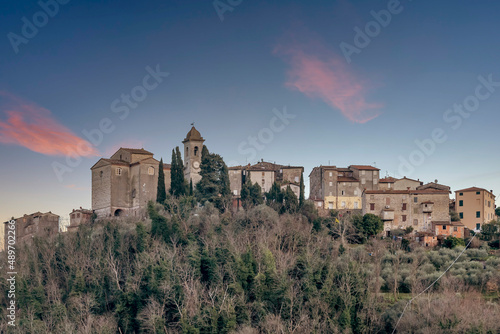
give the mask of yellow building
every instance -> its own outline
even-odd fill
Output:
[[[456,210],[460,217],[462,223],[468,228],[472,230],[479,231],[482,225],[495,219],[495,196],[492,192],[482,188],[473,187],[455,191]]]

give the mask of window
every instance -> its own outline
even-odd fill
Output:
[[[455,225],[454,230],[455,233],[456,231],[457,233],[458,229]]]
[[[480,215],[480,211],[476,211],[476,218],[480,218],[481,214]]]
[[[262,172],[262,176],[264,179],[265,175],[265,172]]]
[[[345,195],[345,191],[343,189],[341,192],[342,197],[343,196]]]
[[[333,184],[333,182],[331,180],[329,183],[329,186],[332,186]]]
[[[459,202],[459,206],[463,206],[463,200],[460,200]]]
[[[407,203],[402,203],[402,211],[406,211],[407,209]]]
[[[102,179],[103,173],[103,171],[100,171],[100,176]]]
[[[365,175],[365,170],[362,170],[361,173],[361,175]]]
[[[481,226],[480,222],[479,224],[478,222],[476,225],[476,230],[480,230]]]
[[[462,220],[464,216],[463,212],[462,211],[461,213],[460,211],[459,216]]]
[[[418,219],[414,219],[413,224],[414,226],[418,226]]]
[[[341,202],[341,207],[344,208],[346,207],[346,202],[344,201]]]
[[[354,202],[354,209],[358,209],[358,202],[356,202],[358,201]]]
[[[447,226],[445,225],[443,225],[443,230],[446,230],[447,228]]]
[[[388,196],[386,199],[386,204],[387,206],[390,205],[390,199]]]
[[[332,172],[329,172],[329,176],[332,177]]]
[[[358,191],[356,188],[354,191],[354,196],[358,196]]]
[[[407,216],[406,215],[402,215],[402,221],[405,222],[406,222],[407,218]]]
[[[459,196],[463,196],[463,193],[461,192],[460,191]]]
[[[148,170],[148,175],[154,175],[154,171],[155,171],[154,167],[149,167]]]
[[[321,207],[323,205],[321,204],[323,203],[319,202],[317,203],[318,207]]]
[[[476,195],[480,195],[480,191],[478,191],[477,190]]]
[[[198,150],[199,150],[197,145],[196,147],[195,145],[194,150],[194,155],[197,156]]]
[[[299,183],[297,182],[299,182],[299,178],[297,175],[295,178],[295,182]]]
[[[120,168],[116,168],[116,172],[115,170],[116,175],[121,175],[122,173],[122,169]]]
[[[363,178],[362,177],[361,183],[364,184],[366,183],[366,180]]]
[[[370,209],[371,211],[375,210],[375,204],[374,203],[370,203]]]
[[[418,213],[418,208],[414,208],[413,212],[414,214],[418,214],[419,212]]]
[[[373,180],[373,184],[377,184],[378,180],[376,178],[374,179]]]
[[[132,192],[131,196],[132,194],[132,198],[135,198],[136,196],[136,189],[133,189]]]
[[[491,201],[488,201],[488,207],[491,207]]]
[[[333,202],[329,202],[329,209],[333,209]]]
[[[391,184],[389,182],[388,184],[388,189],[390,189],[391,188]]]
[[[236,195],[238,195],[238,190],[234,189],[236,190],[233,190],[233,194]]]
[[[414,197],[414,203],[417,203],[418,201],[418,197]]]

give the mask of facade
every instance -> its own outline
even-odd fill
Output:
[[[404,229],[409,226],[413,227],[415,231],[422,232],[432,232],[432,222],[450,221],[449,210],[449,191],[443,190],[410,190],[368,190],[364,191],[362,201],[362,214],[372,213],[380,217],[384,222],[384,231],[387,232],[399,228]]]
[[[379,169],[373,166],[361,165],[352,165],[347,168],[341,168],[334,166],[321,166],[313,168],[309,176],[310,180],[310,192],[309,199],[313,200],[318,209],[331,210],[361,210],[362,198],[362,192],[367,189],[370,190],[375,190],[379,189]]]
[[[45,238],[55,236],[59,233],[59,216],[50,212],[44,213],[38,212],[18,218],[14,219],[16,222],[16,244],[30,244],[35,236]],[[4,223],[4,245],[7,245],[8,235],[8,227],[6,223]]]
[[[495,219],[495,196],[492,192],[482,188],[472,187],[455,191],[455,206],[458,213],[463,224],[470,230],[479,231],[482,225]]]
[[[461,222],[453,222],[445,221],[441,222],[437,221],[436,222],[432,222],[432,226],[433,232],[436,236],[441,236],[445,237],[445,238],[450,236],[464,239],[465,227]]]
[[[67,231],[70,232],[75,232],[81,224],[90,224],[92,218],[93,212],[92,210],[84,209],[81,207],[78,209],[73,209],[73,211],[69,214],[70,218],[70,223],[67,227]]]
[[[398,179],[394,182],[394,186],[393,189],[396,190],[415,190],[420,186],[424,184],[420,180],[416,180],[408,178],[405,176],[404,178]]]
[[[198,132],[194,126],[192,126],[191,130],[187,133],[186,137],[183,141],[184,147],[184,174],[185,180],[189,183],[192,179],[193,186],[201,180],[200,172],[201,158],[202,151],[204,140],[199,131]],[[169,187],[165,189],[169,189]]]
[[[159,161],[153,158],[153,153],[147,151],[143,149],[121,148],[108,159],[101,158],[95,165],[91,167],[92,175],[92,208],[99,218],[113,216],[143,216],[148,201],[156,199],[158,176]],[[165,185],[167,191],[170,187],[170,165],[164,163]]]
[[[298,198],[300,195],[300,178],[304,170],[303,166],[289,166],[272,163],[261,160],[261,161],[253,165],[228,167],[228,170],[230,182],[230,188],[233,195],[233,207],[237,209],[240,205],[241,191],[243,183],[245,182],[247,177],[249,177],[252,184],[258,183],[261,188],[263,193],[268,192],[271,188],[274,182],[278,183],[283,191],[289,186]]]

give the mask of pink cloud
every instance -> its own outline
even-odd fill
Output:
[[[358,78],[347,66],[346,61],[333,53],[325,51],[314,53],[306,50],[315,49],[296,44],[291,47],[285,47],[279,46],[274,50],[274,54],[278,54],[284,58],[290,66],[287,75],[286,87],[297,90],[311,98],[319,98],[332,107],[340,110],[343,115],[353,122],[362,123],[368,122],[381,114],[379,110],[383,105],[379,103],[371,103],[366,101],[365,96],[368,89],[366,82]]]
[[[2,106],[2,111],[6,116],[5,120],[0,120],[0,143],[22,146],[31,150],[42,154],[55,156],[62,155],[96,156],[100,153],[90,143],[74,134],[73,132],[53,118],[50,111],[33,103],[23,100],[7,92],[0,91],[0,97],[7,101],[6,106]]]

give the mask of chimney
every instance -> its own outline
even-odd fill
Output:
[[[437,183],[438,183],[438,180],[436,178],[434,182]]]

